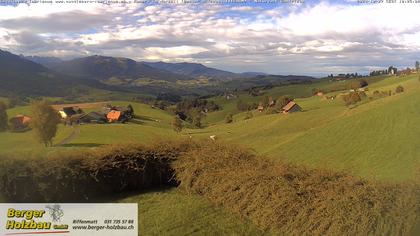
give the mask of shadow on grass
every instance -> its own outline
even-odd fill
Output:
[[[144,124],[144,122],[138,119],[133,119],[129,121],[129,123],[138,124],[139,125]]]
[[[209,131],[193,131],[195,132],[191,132],[185,133],[189,135],[191,134],[195,134],[208,133],[212,133]]]
[[[68,144],[64,144],[60,146],[62,147],[97,147],[105,145],[106,144],[92,143],[72,143]]]
[[[127,191],[122,193],[110,194],[110,195],[94,199],[93,203],[94,202],[108,202],[106,203],[115,202],[120,202],[128,198],[142,194],[149,193],[159,192],[162,193],[167,192],[177,187],[168,185],[166,186],[156,187],[147,189],[145,190],[141,190]]]
[[[135,118],[139,120],[148,121],[158,122],[156,120],[156,119],[151,118],[151,117],[139,115],[135,115],[137,116]]]

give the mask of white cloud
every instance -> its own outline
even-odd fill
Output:
[[[187,46],[183,45],[185,46],[169,47],[151,47],[145,48],[145,50],[148,55],[148,57],[153,57],[166,58],[164,57],[170,58],[174,57],[174,58],[182,56],[188,56],[202,52],[204,52],[208,51],[208,49],[201,47]]]
[[[312,66],[320,66],[321,70],[327,68],[344,69],[365,68],[392,64],[396,54],[403,59],[398,63],[409,63],[420,50],[420,15],[417,8],[410,4],[375,4],[365,5],[335,4],[323,2],[317,4],[285,5],[270,9],[265,9],[253,6],[222,6],[214,4],[196,6],[184,5],[164,5],[146,6],[133,4],[127,5],[74,4],[47,5],[43,4],[10,6],[0,6],[0,42],[2,46],[18,53],[32,53],[42,55],[72,55],[101,54],[130,57],[140,60],[154,60],[210,62],[216,66],[226,67],[230,66],[235,70],[250,70],[253,62],[270,73],[302,73],[301,61],[313,64],[307,67],[308,73],[320,71]],[[62,21],[54,20],[53,16],[58,14],[71,16],[73,29]],[[37,38],[39,44],[25,45],[30,37]],[[26,28],[7,27],[7,22],[20,26],[28,24]],[[56,30],[67,26],[67,31]],[[22,34],[29,30],[31,34]],[[244,68],[240,63],[248,64]],[[365,67],[360,63],[369,63]],[[334,66],[335,62],[343,64]],[[46,21],[50,24],[40,24]],[[263,61],[268,65],[262,66]]]

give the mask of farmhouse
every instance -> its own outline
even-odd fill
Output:
[[[134,111],[131,105],[129,105],[126,107],[115,107],[109,105],[102,110],[106,112],[106,116],[109,122],[118,122],[116,121],[123,122],[123,123],[134,118]]]
[[[16,116],[11,118],[9,121],[14,130],[24,129],[28,127],[31,120],[31,118],[27,116],[23,115],[18,115]]]
[[[59,113],[62,119],[66,119],[71,117],[77,114],[83,114],[83,111],[78,107],[63,107],[62,110],[59,111]]]
[[[111,122],[116,122],[120,120],[121,116],[121,111],[114,110],[110,110],[112,111],[108,112],[107,117],[108,121]]]
[[[302,110],[300,106],[293,101],[290,101],[289,103],[282,108],[282,112],[285,114],[292,112],[297,112]]]

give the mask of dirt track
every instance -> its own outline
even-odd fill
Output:
[[[71,134],[65,138],[55,146],[61,146],[67,144],[68,144],[72,141],[77,137],[79,136],[80,132],[80,126],[78,125],[72,125],[73,130]]]

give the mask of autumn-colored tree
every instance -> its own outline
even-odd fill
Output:
[[[397,87],[395,91],[397,93],[399,93],[404,92],[404,88],[400,85],[398,86]]]
[[[173,130],[177,132],[177,133],[181,132],[183,127],[182,126],[182,120],[179,118],[180,117],[176,115],[174,118],[173,122],[172,123]]]
[[[30,126],[34,131],[35,137],[38,141],[46,146],[52,146],[52,140],[55,136],[58,128],[57,127],[60,122],[60,118],[58,114],[50,104],[45,100],[37,101],[32,102],[30,108],[32,116]]]
[[[7,112],[7,108],[6,104],[0,101],[0,132],[6,131],[8,126],[8,119]]]

